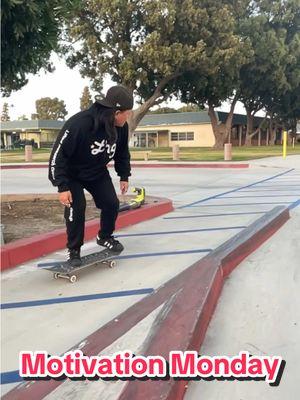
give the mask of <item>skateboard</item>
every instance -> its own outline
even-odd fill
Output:
[[[143,188],[134,188],[133,191],[136,195],[135,197],[127,202],[120,203],[119,212],[135,209],[141,207],[145,202],[145,189]]]
[[[97,252],[81,257],[82,263],[80,266],[74,267],[70,266],[67,261],[60,261],[49,263],[42,263],[38,264],[38,266],[53,273],[54,279],[62,278],[67,279],[72,283],[76,282],[77,278],[77,272],[82,269],[86,268],[93,265],[102,264],[107,265],[111,268],[116,267],[116,261],[114,258],[118,256],[121,252],[113,252],[108,249],[104,249],[104,250]]]

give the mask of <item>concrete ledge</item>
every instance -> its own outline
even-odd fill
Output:
[[[175,350],[194,350],[199,349],[205,335],[211,316],[213,313],[222,288],[223,281],[222,272],[214,263],[213,257],[207,255],[205,265],[199,261],[198,268],[202,270],[195,271],[188,276],[185,281],[183,287],[178,290],[170,304],[166,303],[150,330],[148,343],[144,343],[143,355],[154,355],[158,354],[168,360],[170,351]],[[187,381],[176,381],[170,378],[169,380],[145,381],[140,381],[128,382],[118,399],[119,400],[147,399],[151,400],[160,399],[182,399]]]
[[[35,259],[60,249],[65,248],[66,238],[65,228],[59,229],[43,234],[39,234],[31,237],[15,241],[2,246],[1,251],[1,270],[12,268],[20,264],[30,260]],[[124,212],[119,214],[116,224],[116,229],[120,229],[146,220],[160,216],[161,215],[173,211],[173,206],[170,200],[161,198],[157,198],[150,204],[144,204],[141,208]],[[99,226],[99,219],[95,219],[87,222],[85,226],[85,240],[90,240],[98,234]]]
[[[139,301],[108,323],[81,341],[85,345],[80,347],[86,356],[97,355],[163,303],[163,308],[150,328],[148,338],[143,345],[142,355],[161,355],[167,358],[170,351],[175,350],[185,351],[190,350],[198,351],[202,343],[209,323],[220,295],[225,277],[245,258],[256,249],[274,233],[289,219],[289,210],[283,207],[276,207],[244,230],[167,282],[151,294]],[[184,380],[172,380],[140,381],[128,381],[118,400],[156,399],[173,400],[183,399],[188,382]],[[63,381],[48,380],[48,381],[24,382],[4,396],[4,400],[39,400],[46,396],[59,386]],[[71,350],[78,348],[78,343]]]
[[[151,339],[144,347],[143,355],[160,355],[167,359],[170,351],[175,350],[187,351],[192,350],[199,351],[222,289],[224,280],[235,267],[245,258],[254,251],[284,224],[289,218],[289,210],[283,207],[276,207],[244,230],[227,241],[197,263],[197,267],[191,270],[177,296],[167,311],[163,310],[157,318],[160,319],[159,323],[153,324],[152,331],[149,335]],[[129,381],[117,400],[137,400],[141,398],[154,399],[176,400],[183,399],[188,384],[188,380],[172,380],[144,381]]]
[[[249,168],[249,163],[229,162],[231,163],[225,162],[200,162],[196,163],[190,162],[156,162],[151,161],[146,163],[138,163],[132,162],[131,165],[132,168],[222,168]],[[44,168],[48,168],[48,164],[23,164],[11,164],[7,165],[3,164],[0,167],[0,169],[27,169]],[[109,165],[109,169],[113,167],[113,165]]]
[[[214,253],[216,260],[222,268],[224,277],[228,276],[232,270],[250,254],[253,252],[263,243],[269,238],[290,218],[289,209],[283,206],[277,206],[262,216],[255,222],[217,248]]]

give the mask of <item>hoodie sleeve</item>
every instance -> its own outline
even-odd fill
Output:
[[[128,181],[128,177],[131,176],[130,155],[128,143],[128,126],[127,122],[119,133],[120,137],[120,141],[117,146],[116,151],[114,158],[114,163],[115,169],[121,181]]]
[[[69,159],[75,151],[78,141],[78,130],[64,127],[58,136],[51,153],[49,161],[49,179],[54,186],[58,187],[58,192],[69,191],[68,166]]]

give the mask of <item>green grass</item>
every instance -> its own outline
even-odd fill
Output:
[[[244,147],[233,147],[232,151],[233,161],[241,161],[254,159],[275,156],[282,156],[282,146],[276,145],[278,146]],[[180,148],[180,160],[185,161],[220,161],[224,160],[224,154],[223,150],[218,150],[211,148],[202,148],[199,147],[195,148]],[[152,149],[131,149],[132,159],[140,160],[144,159],[143,154],[138,154],[144,151],[152,151],[149,155],[149,160],[168,161],[172,160],[172,150],[168,148],[158,148]],[[296,154],[300,154],[300,146],[299,144],[293,148],[288,145],[287,154],[289,155]]]
[[[7,151],[1,151],[1,163],[20,163],[25,162],[25,150],[23,149],[15,149],[17,150]],[[50,154],[51,149],[45,148],[41,148],[43,149],[33,149],[33,162],[45,162],[49,160]]]
[[[274,156],[282,156],[282,146],[278,145],[277,146],[245,147],[233,147],[232,151],[233,161],[241,161]],[[224,156],[223,150],[218,150],[211,148],[180,148],[180,161],[222,161]],[[172,149],[168,148],[143,148],[139,149],[135,148],[131,150],[132,160],[144,160],[143,152],[150,151],[149,160],[168,161],[172,161]],[[12,151],[2,151],[1,158],[1,163],[20,163],[25,161],[24,154],[24,148]],[[33,162],[47,162],[49,159],[51,149],[33,149]],[[287,151],[287,155],[300,154],[300,144],[297,144],[294,149],[292,146],[288,146]]]

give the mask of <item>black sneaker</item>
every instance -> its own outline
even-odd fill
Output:
[[[111,236],[108,238],[102,238],[98,236],[97,237],[97,244],[101,246],[105,247],[110,250],[114,252],[122,252],[124,249],[123,245],[117,240],[112,236]]]
[[[80,249],[68,249],[67,252],[67,260],[68,264],[72,267],[76,267],[80,266],[82,262],[81,260],[80,253]]]

